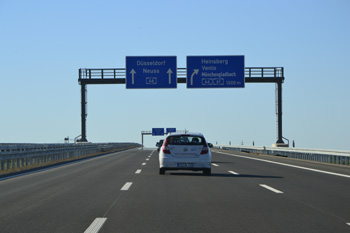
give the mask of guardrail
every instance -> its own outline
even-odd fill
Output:
[[[261,147],[239,146],[233,146],[217,145],[213,147],[219,149],[238,151],[249,153],[263,154],[277,156],[300,159],[305,160],[310,160],[319,162],[337,164],[350,166],[350,151],[323,150],[311,149],[301,149],[289,148],[267,147]]]
[[[111,152],[124,149],[139,147],[142,145],[135,143],[86,143],[70,144],[0,144],[0,174],[5,173],[14,172],[57,163],[72,160],[78,159],[107,152]]]

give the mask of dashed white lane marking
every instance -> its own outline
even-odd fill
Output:
[[[139,169],[134,173],[136,174],[140,174],[142,170],[140,169]]]
[[[150,158],[151,158],[151,156],[147,156]]]
[[[213,163],[212,164],[212,165],[218,167],[220,165]]]
[[[149,161],[149,158],[147,158],[146,161]]]
[[[283,192],[273,188],[264,184],[260,184],[260,186],[265,188],[273,192],[278,193],[283,193]]]
[[[233,171],[227,171],[230,173],[234,175],[238,175],[240,174]]]
[[[146,163],[142,163],[142,166],[146,165]]]
[[[129,190],[129,189],[133,183],[131,182],[127,182],[121,189],[121,191],[125,191]]]
[[[228,153],[220,152],[215,152],[218,153],[233,156],[248,159],[255,160],[270,163],[285,166],[296,168],[300,169],[307,170],[315,172],[327,174],[331,175],[344,177],[346,178],[350,178],[350,175],[348,175],[337,173],[331,172],[315,169],[299,166],[283,163],[277,162],[261,159],[249,157],[242,156]]]
[[[84,233],[96,233],[100,231],[98,230],[100,230],[107,219],[108,218],[96,218],[93,222],[86,230]]]
[[[350,226],[350,223],[348,223],[346,224]]]

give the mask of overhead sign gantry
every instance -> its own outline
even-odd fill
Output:
[[[163,136],[170,133],[181,132],[187,133],[186,132],[186,130],[182,131],[183,130],[177,131],[176,128],[166,128],[166,131],[164,131],[164,128],[152,128],[152,131],[141,131],[141,138],[142,148],[144,145],[144,135],[161,136]]]
[[[276,83],[276,105],[277,127],[277,137],[276,146],[286,146],[283,140],[282,131],[282,84],[284,81],[284,67],[245,67],[244,62],[244,56],[187,56],[187,68],[177,68],[175,56],[162,56],[158,57],[152,56],[142,57],[126,57],[126,68],[98,69],[79,69],[79,77],[78,81],[81,86],[81,137],[80,141],[87,142],[86,133],[86,118],[87,92],[86,85],[91,84],[126,84],[126,88],[146,88],[150,89],[155,88],[176,88],[178,83],[186,83],[188,88],[223,88],[236,87],[241,88],[245,87],[245,83]]]

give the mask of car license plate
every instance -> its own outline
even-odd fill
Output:
[[[179,167],[186,168],[190,168],[194,167],[194,163],[178,163],[177,166]]]

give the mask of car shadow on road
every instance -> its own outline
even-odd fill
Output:
[[[198,176],[213,177],[232,178],[269,178],[273,179],[278,178],[283,178],[285,177],[277,176],[260,175],[246,174],[241,174],[237,175],[231,174],[213,173],[210,175],[204,175],[201,173],[195,173],[177,172],[171,172],[168,174],[178,176]]]

